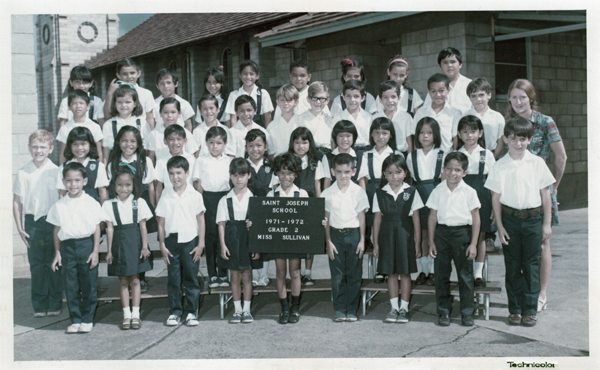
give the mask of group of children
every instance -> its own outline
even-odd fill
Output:
[[[142,72],[131,58],[120,61],[104,102],[94,94],[95,86],[90,69],[79,67],[72,69],[68,97],[63,100],[59,114],[60,168],[47,159],[53,150],[53,135],[41,129],[30,134],[29,147],[33,160],[17,172],[14,188],[14,215],[19,233],[27,246],[32,278],[33,316],[60,315],[63,282],[72,323],[66,333],[91,332],[97,297],[98,258],[101,235],[106,233],[108,274],[119,277],[123,313],[122,329],[140,329],[140,299],[145,273],[153,267],[147,236],[157,230],[160,251],[168,269],[168,299],[171,311],[165,325],[198,325],[200,284],[198,277],[200,256],[206,255],[209,288],[231,286],[234,310],[230,323],[252,323],[251,304],[252,286],[268,284],[268,261],[275,260],[281,324],[298,323],[301,285],[312,285],[312,255],[281,253],[262,255],[248,252],[248,203],[251,196],[325,198],[325,244],[331,275],[334,321],[356,321],[362,275],[362,255],[372,245],[378,273],[386,276],[392,309],[385,322],[408,322],[412,282],[410,275],[422,269],[415,283],[435,285],[440,326],[450,325],[451,298],[449,288],[452,259],[458,271],[462,325],[473,325],[474,285],[486,285],[482,275],[487,233],[492,232],[492,214],[502,243],[523,243],[534,249],[549,233],[546,191],[553,177],[526,149],[532,135],[531,122],[513,118],[505,124],[503,116],[488,107],[492,86],[484,79],[470,80],[460,74],[462,60],[459,50],[446,47],[437,58],[442,72],[429,77],[426,102],[408,84],[409,62],[397,55],[388,62],[388,79],[380,84],[377,98],[366,92],[364,66],[350,59],[341,60],[343,89],[329,107],[329,88],[321,81],[310,82],[311,71],[307,61],[293,61],[290,66],[290,83],[277,90],[275,113],[268,92],[259,85],[260,70],[255,61],[242,61],[239,70],[241,87],[227,95],[223,72],[218,68],[209,68],[204,79],[205,91],[195,107],[174,93],[179,81],[176,72],[163,68],[156,76],[156,85],[163,95],[153,100],[152,93],[136,84]],[[508,301],[532,317],[530,304],[536,304],[535,289],[512,289]],[[533,261],[514,255],[510,278],[517,280]],[[288,266],[291,280],[291,305],[287,298],[286,281]],[[540,227],[537,234],[518,237],[519,231]],[[495,165],[507,143],[509,152]],[[543,230],[539,208],[543,202]],[[523,325],[536,324],[523,318]],[[301,259],[306,267],[301,275]]]

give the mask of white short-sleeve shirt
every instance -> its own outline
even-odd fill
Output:
[[[419,177],[421,181],[433,179],[437,163],[438,152],[441,150],[437,148],[432,149],[425,155],[422,148],[416,149],[417,155],[417,164],[419,173]],[[413,151],[407,155],[407,166],[411,174],[411,176],[415,181],[417,180],[415,174],[413,170]],[[443,171],[443,162],[447,152],[445,151],[443,155],[440,176]]]
[[[29,214],[33,215],[35,221],[42,217],[47,215],[50,208],[59,199],[56,184],[59,168],[49,159],[39,168],[31,161],[18,170],[15,177],[13,185],[13,193],[19,197],[23,207],[23,214]]]
[[[400,94],[398,108],[404,112],[408,112],[409,93],[407,88],[406,90],[401,84],[400,89]],[[423,101],[416,89],[413,89],[413,100],[410,113],[414,112],[415,107],[419,107],[423,102]],[[384,111],[384,107],[378,94],[375,100],[377,105],[377,112],[380,113]]]
[[[199,232],[198,228],[197,215],[205,212],[205,208],[202,195],[198,192],[189,184],[188,184],[181,196],[171,189],[163,194],[160,199],[155,210],[157,217],[163,217],[165,220],[165,238],[170,236],[173,232],[178,234],[177,243],[186,243],[198,236]]]
[[[103,107],[104,109],[104,103],[102,99],[97,96],[93,96],[88,94],[90,97],[90,102],[91,106],[90,109],[94,109],[92,116],[93,120],[97,121],[104,118]],[[65,97],[61,102],[59,109],[58,115],[58,119],[64,119],[69,120],[73,119],[73,115],[68,106],[68,97]]]
[[[343,98],[342,94],[335,96],[332,102],[330,113],[334,117],[339,114],[343,111],[341,102]],[[370,114],[377,112],[377,105],[373,96],[368,92],[366,92],[366,98],[365,96],[366,101],[364,110]],[[362,102],[361,104],[361,110],[362,108]]]
[[[481,156],[480,152],[485,150],[485,162],[483,175],[488,174],[490,169],[496,161],[494,155],[490,150],[484,149],[478,145],[473,150],[471,154],[468,153],[464,146],[457,151],[463,153],[468,157],[469,162],[468,169],[468,175],[472,175],[479,174],[479,168]]]
[[[539,207],[542,203],[540,194],[540,190],[546,188],[555,182],[554,178],[543,159],[534,155],[526,150],[521,160],[514,160],[508,153],[497,161],[491,169],[486,182],[485,187],[496,193],[500,193],[500,203],[516,209],[526,209]]]
[[[165,129],[164,126],[155,128],[151,133],[150,138],[148,141],[148,145],[147,150],[155,152],[156,158],[157,161],[161,159],[166,159],[170,158],[169,148],[168,147],[164,140],[164,133]],[[199,146],[195,139],[193,134],[188,130],[184,128],[186,135],[186,143],[184,147],[184,151],[189,154],[193,154],[197,151]]]
[[[356,120],[347,110],[345,110],[335,116],[332,121],[334,125],[341,120],[347,120],[353,123],[357,129],[358,135],[355,145],[369,145],[369,132],[373,117],[371,114],[361,108]]]
[[[206,134],[210,128],[202,121],[193,131],[193,137],[195,142],[197,146],[201,148],[200,151],[199,156],[206,155],[210,155],[206,143]],[[220,127],[224,129],[227,135],[227,142],[224,150],[224,154],[228,155],[235,156],[237,147],[236,146],[236,140],[231,131],[229,127],[221,123],[217,123],[218,127]]]
[[[236,115],[235,108],[235,100],[241,95],[249,95],[252,97],[256,103],[258,109],[258,103],[257,99],[258,87],[254,85],[252,92],[249,94],[241,87],[237,90],[234,91],[229,95],[225,111],[225,113],[232,115]],[[260,112],[257,112],[257,114],[262,115],[269,112],[272,112],[274,109],[271,99],[266,89],[261,89],[261,103]]]
[[[109,185],[109,180],[104,163],[98,160],[98,169],[97,174],[96,181],[93,188],[98,188],[105,187]],[[64,164],[59,167],[58,175],[55,180],[56,188],[60,190],[67,190],[63,183],[63,172]],[[82,164],[86,168],[90,160],[90,159],[88,156]],[[74,158],[64,163],[76,162],[77,160]]]
[[[58,141],[66,144],[69,133],[76,127],[85,127],[91,131],[93,137],[95,142],[101,141],[104,138],[101,127],[90,119],[86,117],[85,121],[82,123],[75,123],[73,119],[68,120],[64,125],[60,128],[56,138]]]
[[[431,209],[437,210],[437,223],[449,226],[453,226],[472,225],[472,216],[471,211],[481,207],[476,191],[462,180],[452,192],[448,187],[445,179],[433,190],[428,199],[426,206]]]
[[[293,115],[288,123],[280,114],[268,125],[267,130],[269,134],[268,151],[269,154],[274,156],[282,154],[288,151],[291,133],[299,126],[299,119],[297,115]]]
[[[58,238],[62,241],[70,239],[77,239],[87,237],[93,235],[98,224],[103,221],[103,212],[99,203],[83,191],[78,198],[72,198],[68,194],[56,202],[50,209],[46,221],[61,228],[58,234]]]
[[[194,111],[192,107],[188,101],[175,94],[174,97],[180,104],[181,114],[176,123],[185,128],[185,120],[190,119],[195,115]],[[160,127],[164,127],[164,123],[160,114],[160,103],[165,98],[161,95],[155,99],[155,107],[153,111],[155,122],[155,129]]]
[[[128,225],[133,223],[133,203],[134,197],[132,193],[127,199],[123,202],[117,198],[111,199],[105,202],[102,206],[104,221],[108,221],[112,223],[116,226]],[[138,214],[137,216],[138,224],[142,219],[147,221],[153,217],[152,213],[144,199],[140,197],[137,200]],[[117,204],[119,215],[122,225],[117,222],[113,209],[113,203]]]
[[[155,180],[155,172],[154,167],[150,158],[146,156],[145,160],[146,168],[145,176],[142,180],[142,184],[148,184]],[[127,160],[124,156],[121,155],[120,162],[131,163],[137,160],[137,155],[135,152],[131,159]],[[109,165],[106,169],[107,173],[107,176],[109,180],[112,178],[110,162]]]
[[[331,178],[331,176],[327,177],[327,171],[329,171],[329,166],[326,155],[323,155],[322,159],[318,161],[315,170],[315,182],[323,178]],[[301,162],[301,169],[304,170],[309,167],[308,155],[303,156],[305,157],[300,158]],[[273,173],[273,177],[271,183],[271,187],[281,183],[275,173]]]
[[[424,205],[418,191],[415,191],[414,196],[413,202],[408,216],[412,216],[414,211],[420,209],[424,207]],[[410,185],[404,182],[397,194],[396,194],[388,183],[381,189],[386,192],[392,196],[395,201],[398,196],[404,192],[404,190],[410,187]],[[373,207],[372,209],[373,213],[381,212],[378,202],[378,197],[375,195],[373,199]]]
[[[125,126],[132,126],[138,128],[137,124],[137,120],[140,119],[140,132],[143,142],[144,148],[148,148],[151,137],[151,130],[150,126],[146,120],[145,116],[131,116],[126,120],[119,117],[113,117],[107,120],[104,125],[102,130],[104,137],[102,146],[108,148],[112,150],[114,146],[114,140],[118,133],[121,128]],[[117,124],[116,131],[113,135],[113,127],[112,120],[116,120]]]
[[[499,112],[495,111],[488,107],[488,109],[481,116],[473,107],[465,113],[464,116],[471,115],[478,117],[481,120],[484,130],[486,149],[495,150],[498,141],[504,134],[505,120],[503,116]]]
[[[308,110],[298,116],[298,127],[305,127],[310,130],[317,147],[324,147],[330,149],[331,147],[331,133],[333,125],[332,120],[332,116],[323,111],[319,116],[314,116],[310,110]]]
[[[336,181],[328,188],[321,193],[321,197],[325,199],[325,210],[330,213],[329,220],[329,226],[336,228],[355,228],[360,227],[358,215],[361,211],[365,211],[369,209],[369,203],[367,195],[364,189],[353,182],[350,182],[348,187],[345,192],[341,191]]]
[[[268,134],[267,130],[255,122],[253,122],[249,129],[244,126],[241,121],[238,121],[231,129],[232,136],[235,138],[236,146],[236,152],[235,157],[244,157],[245,151],[246,140],[245,139],[248,132],[253,129],[258,129],[264,132],[268,143],[270,139],[270,135]]]
[[[227,198],[232,198],[233,211],[235,220],[242,221],[247,219],[248,206],[249,202],[249,198],[253,196],[253,194],[248,188],[240,201],[232,188],[227,195],[221,198],[218,204],[217,211],[216,219],[216,223],[230,221],[229,214],[227,204]]]
[[[382,165],[384,160],[394,152],[388,145],[380,155],[375,148],[363,153],[363,155],[360,173],[365,175],[363,176],[370,180],[371,180],[368,164],[368,159],[369,153],[373,153],[373,173],[376,179],[382,178]],[[403,156],[400,152],[397,151],[394,153]]]
[[[199,180],[204,191],[215,192],[227,191],[230,189],[229,182],[230,178],[229,171],[229,166],[232,160],[232,158],[222,153],[218,159],[209,154],[207,155],[199,156],[196,161],[192,175],[193,180]]]
[[[441,142],[441,149],[447,152],[452,149],[453,143],[453,139],[457,134],[458,124],[462,115],[461,111],[451,106],[447,102],[438,114],[435,113],[430,104],[425,103],[425,105],[418,110],[413,121],[413,126],[411,131],[415,134],[417,123],[424,117],[430,117],[436,120],[440,126]]]
[[[460,74],[454,86],[450,86],[450,91],[447,97],[446,102],[455,108],[461,111],[461,114],[468,111],[472,106],[472,104],[467,93],[467,88],[469,84],[472,80]],[[424,106],[431,106],[431,97],[428,93],[425,100]]]
[[[169,153],[169,158],[162,159],[157,161],[155,171],[156,180],[157,180],[163,184],[164,190],[173,190],[173,186],[169,178],[167,166],[168,160],[172,157]],[[193,155],[183,152],[181,156],[187,159],[189,163],[189,174],[187,178],[187,183],[193,186],[193,182],[192,177],[193,171],[195,164],[196,159]]]
[[[155,105],[154,97],[151,91],[142,87],[136,83],[134,86],[138,95],[140,103],[144,111],[143,116],[145,121],[145,114],[149,112],[153,112]]]
[[[409,148],[407,140],[408,137],[414,134],[414,131],[412,130],[413,124],[413,119],[409,114],[402,110],[398,109],[391,120],[394,128],[396,141],[397,150],[403,152],[408,151]],[[373,116],[373,121],[377,118],[383,117],[387,118],[387,116],[383,110]]]
[[[268,194],[267,193],[267,197],[273,197],[277,194],[278,197],[295,197],[295,192],[298,192],[300,198],[305,198],[309,197],[307,192],[303,189],[298,188],[295,184],[293,184],[287,193],[280,187],[279,187],[275,190],[270,190]]]

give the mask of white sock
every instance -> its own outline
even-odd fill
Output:
[[[434,259],[431,257],[427,257],[429,261],[429,269],[430,273],[434,274]]]
[[[305,271],[304,275],[308,277],[311,277],[311,269],[305,269]]]
[[[409,302],[402,300],[401,299],[401,304],[400,309],[403,309],[408,312]]]
[[[429,274],[429,257],[421,257],[420,259],[421,269],[424,274],[427,275]]]
[[[269,261],[265,261],[264,263],[263,261],[263,267],[260,271],[260,277],[268,277],[268,273]]]
[[[246,312],[250,312],[251,301],[248,301],[244,300],[243,305],[243,310],[241,311]]]
[[[392,308],[392,309],[399,310],[398,301],[398,297],[394,298],[391,298],[390,301]]]
[[[131,319],[132,317],[132,315],[129,307],[125,307],[124,309],[123,307],[124,319]]]
[[[482,278],[484,263],[485,262],[474,262],[473,265],[473,274],[474,278]]]
[[[132,318],[136,318],[139,319],[140,317],[140,307],[132,307],[132,311],[131,316]]]
[[[241,312],[242,310],[242,308],[241,301],[233,301],[234,306],[235,310],[235,312]]]

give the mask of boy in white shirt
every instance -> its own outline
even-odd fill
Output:
[[[308,87],[308,94],[306,98],[311,108],[298,116],[298,126],[307,127],[311,132],[315,144],[322,152],[326,152],[331,149],[331,131],[333,127],[332,118],[327,106],[329,99],[329,90],[326,84],[320,81],[315,81]]]
[[[467,86],[472,80],[460,74],[460,70],[462,67],[462,57],[460,51],[452,47],[447,47],[438,53],[438,64],[443,74],[447,76],[449,80],[449,92],[447,100],[450,105],[464,113],[471,108],[471,104],[467,90]],[[423,106],[430,106],[432,97],[428,95]]]
[[[236,143],[236,150],[235,157],[244,157],[245,151],[245,146],[246,142],[245,139],[248,132],[253,129],[258,129],[264,132],[268,140],[270,140],[267,130],[252,120],[256,113],[256,103],[252,97],[242,93],[235,101],[235,114],[239,120],[231,129],[231,131]]]
[[[503,133],[505,124],[505,120],[502,114],[489,108],[488,104],[492,93],[492,87],[486,79],[482,78],[477,78],[469,83],[467,87],[467,92],[473,107],[462,116],[473,115],[479,118],[483,123],[486,148],[494,153],[495,159],[498,159],[504,150]]]
[[[163,124],[162,118],[160,116],[160,111],[159,107],[161,102],[164,98],[173,97],[179,101],[181,108],[181,116],[177,123],[185,127],[188,131],[192,132],[192,117],[194,117],[195,113],[190,103],[176,94],[175,91],[178,85],[178,76],[176,72],[165,68],[163,68],[156,74],[156,87],[158,88],[162,95],[155,99],[154,119],[156,123],[155,128],[160,128]]]
[[[396,139],[396,146],[398,151],[402,152],[405,158],[409,152],[412,152],[412,140],[409,139],[415,132],[411,131],[413,127],[413,121],[411,115],[405,111],[399,108],[400,96],[400,87],[397,82],[390,80],[386,80],[379,85],[379,96],[383,106],[383,111],[377,113],[373,116],[373,120],[380,117],[388,117],[392,122],[394,127]]]
[[[236,151],[236,142],[234,137],[231,132],[230,128],[218,121],[219,105],[219,101],[214,95],[206,94],[199,99],[199,112],[202,118],[198,123],[197,127],[193,131],[193,137],[200,150],[198,157],[205,155],[210,155],[206,142],[206,136],[209,129],[213,127],[220,127],[225,130],[227,137],[224,153],[228,156],[235,157]]]
[[[452,270],[452,259],[456,267],[459,285],[460,299],[460,306],[463,326],[472,326],[474,305],[473,301],[474,293],[473,260],[477,254],[477,244],[480,227],[479,209],[481,205],[477,196],[477,192],[462,180],[466,176],[469,162],[467,156],[460,152],[452,152],[447,155],[444,161],[444,174],[446,179],[433,190],[426,204],[431,209],[428,221],[429,235],[429,255],[434,259],[435,289],[438,318],[438,326],[449,326],[452,301],[450,289],[450,277]]]
[[[55,185],[55,180],[58,175],[58,168],[48,157],[53,151],[53,136],[45,130],[36,130],[29,137],[29,150],[33,159],[17,171],[13,187],[13,214],[19,235],[27,247],[27,252],[31,275],[31,297],[34,317],[55,316],[60,314],[62,309],[62,297],[63,285],[60,271],[51,271],[50,266],[54,257],[53,238],[53,225],[46,221],[46,217],[51,207],[58,199],[58,193]]]
[[[365,212],[369,207],[369,203],[366,193],[362,188],[351,181],[356,171],[354,167],[354,158],[348,154],[342,153],[333,158],[331,173],[336,177],[336,182],[322,192],[321,197],[325,198],[325,217],[328,221],[325,234],[331,275],[333,306],[335,312],[334,321],[357,321],[356,312],[359,304],[360,288],[362,281],[362,258],[365,248],[364,244],[365,224]]]
[[[298,125],[298,117],[294,111],[299,103],[299,97],[298,90],[290,84],[285,84],[276,92],[276,102],[279,115],[275,114],[275,119],[271,122],[267,128],[270,140],[267,144],[269,149],[269,155],[272,157],[288,152],[290,136],[292,132]]]
[[[181,125],[173,124],[166,128],[164,134],[164,142],[169,149],[169,156],[157,161],[155,169],[156,178],[157,182],[156,187],[156,204],[160,199],[163,191],[170,191],[173,189],[169,176],[167,165],[168,161],[171,157],[180,156],[188,160],[188,166],[193,169],[196,159],[192,154],[185,152],[184,148],[187,142],[185,130]],[[192,184],[192,176],[187,176],[186,179],[191,186]]]
[[[449,93],[450,83],[448,77],[443,74],[437,73],[430,77],[427,82],[428,88],[428,93],[429,101],[426,100],[423,106],[419,109],[415,115],[411,132],[414,135],[417,123],[424,117],[430,117],[435,119],[439,124],[442,141],[440,147],[444,152],[448,152],[452,149],[456,149],[458,122],[462,116],[461,111],[451,106],[446,99]]]
[[[345,82],[343,89],[343,98],[346,104],[347,108],[333,118],[332,122],[334,124],[342,120],[347,120],[353,123],[356,127],[358,133],[358,137],[355,143],[355,149],[361,151],[366,150],[369,144],[369,131],[373,115],[362,109],[361,104],[365,99],[366,95],[364,84],[358,80],[352,80],[352,79]]]
[[[68,195],[62,198],[52,206],[48,213],[47,222],[54,225],[54,240],[55,256],[51,266],[54,272],[62,265],[65,282],[65,294],[72,324],[66,330],[67,334],[91,332],[93,325],[93,319],[97,303],[98,257],[100,238],[100,223],[105,219],[100,204],[84,192],[83,188],[87,182],[86,168],[79,162],[69,162],[64,165],[63,174],[63,182],[68,191]]]
[[[180,101],[173,97],[169,97],[163,99],[157,108],[161,119],[161,125],[152,130],[150,138],[147,145],[148,156],[156,163],[157,161],[162,159],[166,160],[170,159],[169,150],[164,141],[164,133],[167,127],[176,124],[182,126],[186,134],[186,142],[183,150],[189,154],[197,154],[199,146],[191,132],[181,124],[178,124],[179,121],[184,122],[180,120],[181,108]]]
[[[134,85],[135,90],[136,90],[147,121],[152,131],[155,126],[153,112],[155,104],[153,96],[151,91],[142,87],[136,83],[141,75],[141,70],[138,64],[130,58],[126,58],[117,63],[116,69],[116,78],[112,80],[107,91],[104,108],[104,117],[111,117],[110,111],[111,107],[112,95],[121,83],[129,83]]]
[[[527,147],[532,140],[533,132],[533,123],[517,115],[506,122],[503,140],[508,146],[508,153],[496,162],[489,172],[485,187],[491,190],[493,211],[498,229],[498,235],[504,247],[503,251],[506,270],[506,286],[509,313],[508,322],[512,325],[534,326],[537,322],[537,305],[540,289],[539,275],[541,243],[551,236],[551,203],[549,185],[555,183],[555,179],[543,160],[530,152]]]
[[[170,314],[166,322],[166,326],[177,326],[183,314],[187,313],[185,321],[187,326],[198,326],[197,318],[201,288],[198,279],[199,263],[204,247],[205,226],[203,197],[188,183],[189,171],[189,162],[182,156],[173,156],[167,163],[168,176],[174,190],[164,194],[157,206],[156,211],[158,222],[158,234],[160,250],[168,269],[168,297],[170,308]],[[182,284],[186,290],[186,303],[185,310],[182,305]]]
[[[102,143],[103,135],[102,130],[98,124],[88,118],[87,113],[90,108],[90,99],[87,93],[81,90],[74,90],[69,94],[67,99],[69,110],[72,114],[72,118],[69,120],[60,128],[56,138],[60,142],[59,163],[61,164],[65,162],[64,151],[69,133],[74,127],[81,126],[88,128],[91,132],[96,143],[99,156],[99,161],[102,161]]]

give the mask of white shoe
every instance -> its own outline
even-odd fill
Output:
[[[268,277],[265,276],[260,278],[257,284],[259,286],[265,286],[269,285],[270,281]]]
[[[79,333],[88,333],[92,331],[93,327],[93,323],[82,323],[79,329]]]
[[[199,325],[199,322],[195,315],[189,312],[186,318],[185,323],[188,326],[195,326]]]
[[[180,317],[176,315],[170,315],[167,320],[166,323],[167,326],[175,326],[179,325],[180,319]]]
[[[71,325],[67,327],[66,332],[67,334],[71,334],[78,333],[80,329],[81,325],[82,324],[77,323],[75,324],[71,324]]]

